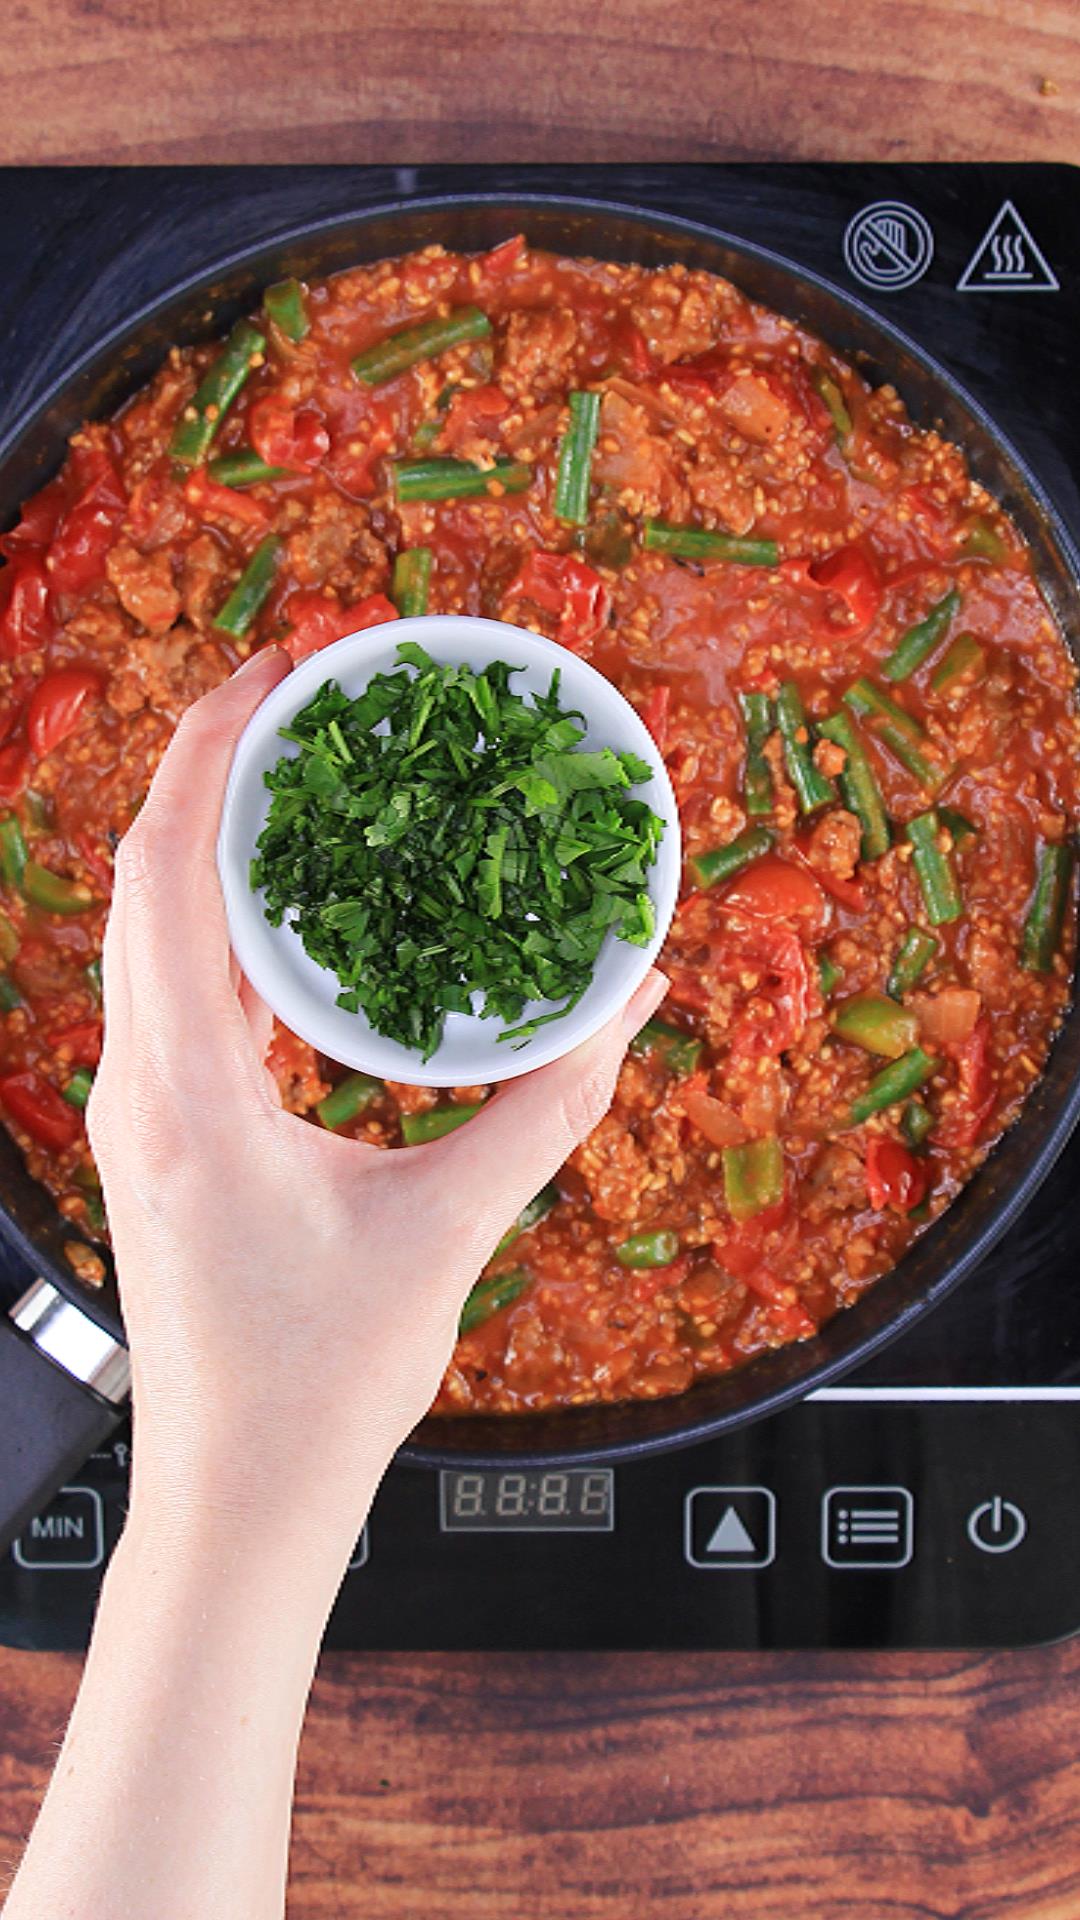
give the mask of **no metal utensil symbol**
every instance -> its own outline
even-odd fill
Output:
[[[843,250],[846,263],[853,276],[869,288],[885,291],[895,291],[911,285],[925,274],[933,258],[934,244],[932,232],[925,218],[914,208],[904,203],[885,201],[865,207],[849,224],[844,236]]]

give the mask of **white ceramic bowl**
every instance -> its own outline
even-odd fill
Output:
[[[502,1081],[544,1065],[580,1044],[609,1020],[640,984],[662,945],[675,906],[682,863],[677,805],[660,753],[636,711],[609,681],[563,646],[531,632],[485,619],[449,614],[396,621],[345,638],[302,661],[262,702],[237,743],[227,786],[218,839],[218,863],[234,952],[252,985],[292,1031],[341,1064],[406,1083],[445,1087]],[[588,725],[583,747],[634,751],[656,769],[652,780],[633,789],[665,822],[665,832],[647,883],[657,919],[654,937],[642,948],[607,934],[589,987],[573,1010],[518,1048],[497,1038],[504,1021],[450,1013],[440,1046],[429,1059],[373,1031],[364,1015],[337,1006],[338,978],[309,957],[287,919],[276,929],[265,918],[261,894],[250,889],[249,868],[271,801],[262,775],[297,748],[278,734],[326,681],[335,679],[350,698],[359,695],[375,673],[397,669],[397,644],[407,639],[420,643],[436,661],[468,665],[477,671],[499,658],[523,669],[511,683],[518,693],[546,693],[554,667],[561,669],[560,705],[580,711]],[[552,1002],[531,1003],[522,1019],[550,1009]]]

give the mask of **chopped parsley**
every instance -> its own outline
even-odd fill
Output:
[[[628,790],[652,777],[650,765],[631,752],[583,751],[581,715],[560,708],[558,670],[546,694],[527,698],[509,689],[515,668],[499,660],[482,671],[436,663],[414,642],[398,647],[401,670],[376,675],[355,700],[330,680],[280,734],[300,749],[264,776],[273,797],[251,869],[251,886],[263,889],[266,918],[279,926],[287,913],[309,956],[338,975],[340,1007],[364,1013],[374,1029],[429,1058],[441,1041],[446,1013],[472,1011],[510,1023],[498,1038],[524,1044],[540,1026],[565,1015],[585,992],[606,933],[643,946],[655,930],[647,879],[663,830],[663,821]],[[553,1011],[519,1022],[528,1002],[563,1002]]]

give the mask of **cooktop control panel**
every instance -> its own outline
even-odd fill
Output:
[[[1080,1227],[1074,1226],[1080,1143],[1075,1141],[1018,1225],[933,1317],[845,1383],[777,1417],[686,1450],[640,1461],[494,1470],[391,1468],[344,1579],[327,1643],[352,1648],[724,1648],[1027,1644],[1080,1629]],[[771,248],[865,300],[939,357],[1006,430],[1080,533],[1080,422],[1059,404],[1072,382],[1080,323],[1080,172],[1051,166],[693,166],[677,167],[82,169],[9,171],[0,241],[0,323],[6,340],[4,414],[12,419],[88,344],[185,273],[197,274],[231,248],[377,204],[451,191],[580,193],[688,216]],[[131,1452],[124,1437],[88,1463],[0,1562],[0,1641],[31,1647],[84,1645],[104,1568],[123,1523]],[[0,1260],[0,1299],[13,1300],[26,1277]]]
[[[926,1398],[928,1390],[831,1391],[774,1420],[692,1449],[630,1465],[485,1470],[392,1468],[352,1557],[329,1628],[328,1645],[351,1648],[443,1649],[1003,1645],[1059,1638],[1080,1626],[1080,1528],[1075,1519],[1080,1478],[1080,1394],[1014,1389]],[[102,1571],[122,1525],[129,1460],[128,1441],[119,1440],[89,1463],[57,1501],[25,1530],[0,1573],[0,1639],[15,1644],[69,1647],[85,1639]]]

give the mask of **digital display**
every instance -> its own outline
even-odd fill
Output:
[[[612,1531],[614,1524],[614,1478],[611,1469],[573,1469],[522,1471],[443,1471],[440,1475],[440,1523],[443,1531],[511,1532]]]

